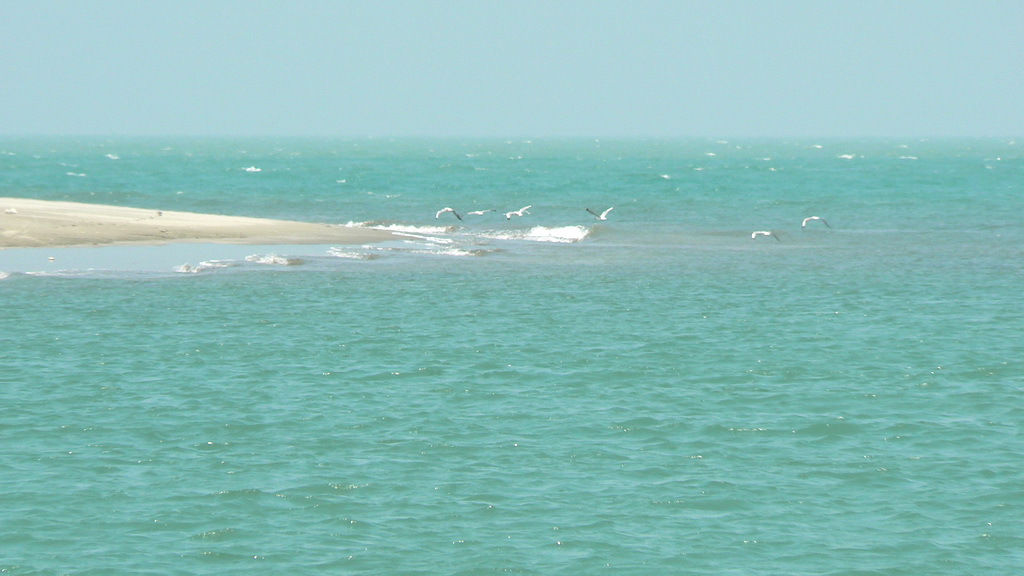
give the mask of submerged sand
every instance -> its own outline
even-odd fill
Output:
[[[390,240],[396,238],[390,232],[374,229],[315,223],[134,208],[81,203],[0,197],[0,248],[55,247],[108,245],[152,245],[182,242],[245,244],[358,244]]]

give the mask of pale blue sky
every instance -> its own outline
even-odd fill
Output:
[[[1024,0],[666,1],[622,0],[420,1],[0,0],[0,134],[193,135],[719,137],[744,136],[1024,136]]]

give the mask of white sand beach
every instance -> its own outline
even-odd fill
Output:
[[[93,204],[0,197],[0,248],[57,247],[115,245],[154,245],[185,242],[240,244],[359,244],[391,240],[395,238],[389,231],[315,223],[121,207]]]

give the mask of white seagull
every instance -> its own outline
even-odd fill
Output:
[[[442,214],[451,212],[450,213],[454,214],[456,218],[458,218],[461,222],[462,218],[452,207],[446,207],[436,213],[435,218],[439,218]]]
[[[828,228],[832,227],[827,223],[827,221],[822,218],[818,216],[812,216],[807,218],[803,219],[802,224],[802,228],[806,227],[807,223],[810,221],[821,221]]]
[[[528,209],[532,207],[532,205],[528,205],[516,211],[512,211],[505,213],[506,220],[510,220],[512,216],[522,216],[525,214],[529,214]]]
[[[494,209],[490,209],[486,210],[482,210],[474,211],[467,212],[467,215],[482,215],[489,212],[493,212],[497,210]]]
[[[751,235],[751,239],[755,239],[760,236],[772,237],[778,241],[780,241],[779,237],[770,231],[766,231],[762,230],[763,231],[754,231]]]
[[[599,220],[603,221],[607,220],[607,216],[615,207],[611,207],[599,214],[589,208],[585,208],[587,212],[593,215]]]

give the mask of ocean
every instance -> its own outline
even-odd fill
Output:
[[[173,246],[0,250],[0,574],[520,574],[907,575],[1018,574],[1024,566],[1024,306],[1024,145],[1008,139],[696,140],[0,138],[0,195],[376,227],[402,233],[401,240],[366,246]]]

